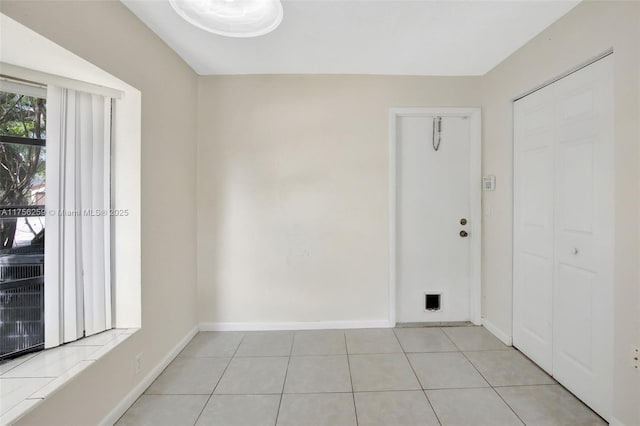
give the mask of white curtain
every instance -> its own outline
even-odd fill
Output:
[[[45,347],[52,347],[111,328],[110,225],[110,160],[111,98],[52,86],[48,86],[47,93],[46,193],[45,252]]]

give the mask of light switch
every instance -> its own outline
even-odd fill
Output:
[[[483,177],[482,182],[484,191],[494,191],[496,186],[496,179],[495,175],[490,175]]]

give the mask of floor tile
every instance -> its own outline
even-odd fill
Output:
[[[5,373],[2,377],[57,377],[74,367],[81,361],[91,359],[91,355],[102,348],[99,346],[74,346],[66,345],[39,352],[38,354]]]
[[[30,396],[28,397],[31,399],[45,399],[51,396],[55,392],[67,384],[76,376],[81,372],[92,365],[95,361],[81,361],[75,366],[68,370],[64,373],[52,380],[46,385]]]
[[[293,340],[293,332],[289,331],[268,331],[264,332],[250,332],[246,334],[235,356],[289,356],[291,351]]]
[[[55,379],[51,378],[0,378],[0,414],[3,414],[20,403]]]
[[[332,392],[352,392],[348,361],[346,355],[332,355],[330,356],[316,356],[292,357],[289,363],[284,390],[285,393],[309,393]]]
[[[365,354],[388,353],[396,353],[403,352],[392,329],[361,329],[359,330],[347,330],[346,335],[347,349],[349,354]]]
[[[197,357],[232,357],[237,349],[244,335],[242,332],[201,332],[196,335],[180,354],[180,356]]]
[[[380,391],[403,390],[419,390],[421,388],[404,354],[373,354],[371,355],[350,355],[349,360],[354,391]]]
[[[483,327],[471,326],[465,326],[463,327],[446,327],[442,328],[443,331],[461,351],[499,350],[503,350],[512,349],[503,343]]]
[[[493,351],[465,352],[466,357],[473,363],[478,370],[492,386],[528,385],[543,384],[552,384],[557,383],[551,377],[518,351],[514,350],[512,351]]]
[[[111,338],[107,339],[100,339],[104,342],[99,348],[99,349],[93,352],[88,356],[87,355],[86,360],[97,360],[101,358],[111,351],[116,347],[126,340],[134,335],[130,333],[121,332],[112,336]],[[77,346],[91,346],[85,343]]]
[[[204,395],[142,395],[129,409],[115,425],[120,426],[190,426],[194,424],[206,403],[209,397]]]
[[[296,356],[307,355],[337,355],[346,354],[345,335],[343,331],[333,330],[312,330],[308,331],[299,331],[295,332],[292,355]]]
[[[492,426],[523,425],[520,420],[493,389],[489,388],[481,389],[446,389],[425,391],[438,418],[443,426],[466,426],[473,425]]]
[[[211,394],[229,362],[229,358],[189,358],[177,357],[162,373],[145,392],[147,394]]]
[[[242,357],[240,358],[233,358],[215,390],[214,394],[277,394],[282,393],[289,357]]]
[[[576,426],[601,425],[606,425],[606,422],[560,385],[544,385],[540,386],[527,386],[505,387],[496,388],[496,390],[527,425],[572,425]]]
[[[277,422],[277,426],[357,426],[353,396],[351,393],[324,393],[322,394],[287,394],[283,395]]]
[[[30,353],[22,356],[7,360],[0,362],[0,376],[12,369],[23,363],[28,360],[34,357],[38,353]]]
[[[448,352],[446,353],[414,353],[408,354],[409,360],[421,384],[423,389],[467,388],[486,387],[490,386],[461,352]]]
[[[68,345],[73,346],[102,346],[106,345],[110,343],[116,343],[121,340],[121,336],[127,335],[127,338],[131,333],[126,329],[111,329],[90,336],[81,338],[75,341],[69,343]]]
[[[394,331],[401,345],[405,352],[446,352],[457,351],[458,349],[444,333],[440,328],[430,327],[425,328],[396,328]]]
[[[425,395],[422,391],[394,391],[392,392],[371,392],[355,393],[355,400],[358,423],[359,426],[417,426],[440,425]]]
[[[214,395],[207,404],[196,424],[198,426],[275,426],[281,395]]]

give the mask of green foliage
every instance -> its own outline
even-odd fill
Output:
[[[0,206],[9,206],[26,205],[31,204],[29,197],[29,192],[33,183],[43,181],[45,170],[44,149],[36,146],[0,143]]]
[[[33,138],[45,138],[46,120],[46,100],[39,98],[27,96],[6,92],[0,92],[0,134],[5,135]]]
[[[35,145],[4,143],[0,143],[0,207],[8,207],[32,204],[31,195],[31,190],[34,183],[43,182],[45,177],[45,149]],[[45,139],[46,119],[46,99],[5,92],[0,92],[0,135],[40,139]],[[15,220],[5,219],[0,222],[0,249],[12,247],[15,230]]]

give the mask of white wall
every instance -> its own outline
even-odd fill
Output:
[[[615,270],[614,293],[615,336],[614,353],[615,372],[614,417],[623,424],[633,425],[640,424],[640,373],[631,369],[631,347],[640,344],[640,275],[638,267],[640,256],[640,211],[638,185],[640,181],[640,131],[639,127],[640,107],[640,2],[587,1],[582,3],[535,38],[482,78],[483,130],[483,161],[484,173],[497,175],[497,191],[484,193],[484,204],[492,213],[484,218],[483,270],[484,318],[506,335],[511,335],[512,307],[512,132],[511,99],[605,51],[614,47],[615,145]]]
[[[638,375],[629,370],[631,342],[639,342],[639,192],[640,136],[639,3],[587,2],[577,7],[483,78],[344,76],[223,76],[199,78],[165,45],[117,1],[65,2],[1,1],[0,10],[141,90],[143,99],[142,194],[142,255],[143,331],[106,356],[27,417],[22,424],[95,424],[195,325],[196,217],[193,207],[197,206],[197,254],[198,320],[203,322],[376,321],[387,319],[388,252],[387,109],[396,106],[483,106],[484,173],[498,176],[497,191],[483,194],[492,214],[484,219],[484,314],[495,327],[509,335],[511,324],[511,98],[613,46],[616,50],[616,285],[616,391],[614,416],[624,424],[640,424]],[[134,355],[144,352],[143,373],[134,376]],[[196,115],[199,126],[196,158]],[[85,398],[90,388],[96,398]]]
[[[199,78],[198,215],[198,309],[200,321],[217,323],[355,321],[382,326],[388,319],[389,258],[388,211],[388,108],[393,107],[424,106],[479,106],[479,78],[348,76],[264,76],[212,76]]]
[[[195,185],[196,114],[197,80],[195,73],[171,50],[119,2],[111,1],[66,2],[38,1],[4,1],[0,2],[0,11],[34,30],[140,90],[142,94],[142,197],[141,208],[142,230],[142,329],[116,349],[89,367],[73,381],[24,417],[18,424],[63,425],[97,425],[171,350],[196,325],[195,304],[195,207],[196,202]],[[142,371],[136,375],[134,369],[134,357],[142,352]]]

